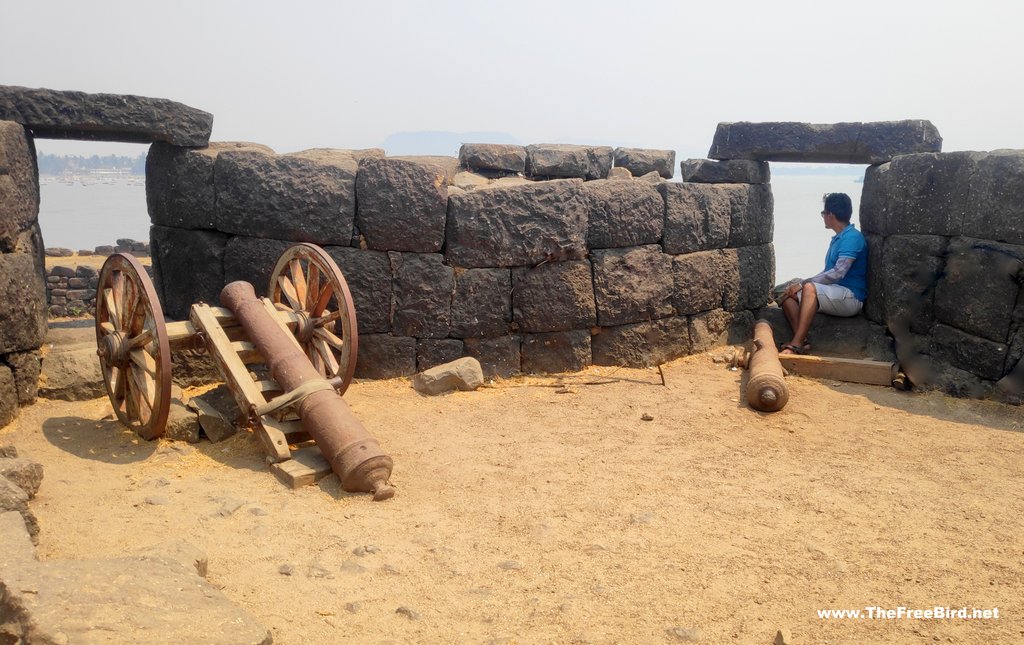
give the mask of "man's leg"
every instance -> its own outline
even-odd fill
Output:
[[[789,299],[784,305],[784,311],[794,331],[793,337],[789,344],[802,348],[806,343],[806,338],[814,316],[818,308],[817,290],[813,283],[808,283],[803,285],[799,304],[794,302],[789,312],[785,310],[785,305],[794,299]],[[794,353],[788,349],[784,349],[782,353]]]

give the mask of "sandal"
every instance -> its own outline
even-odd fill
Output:
[[[785,343],[779,348],[782,350],[788,350],[797,355],[806,355],[810,353],[811,349],[810,344],[806,344],[802,346],[795,345],[791,343]]]

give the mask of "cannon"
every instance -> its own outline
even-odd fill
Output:
[[[231,308],[194,303],[187,321],[166,322],[151,279],[130,253],[111,254],[101,269],[97,288],[96,323],[97,352],[105,388],[117,419],[145,439],[154,439],[164,434],[170,405],[172,352],[192,349],[208,351],[240,410],[235,423],[253,428],[274,471],[283,481],[309,483],[333,469],[348,492],[372,492],[375,499],[387,499],[395,492],[387,483],[393,464],[341,399],[354,374],[358,348],[356,313],[345,278],[330,255],[314,244],[296,244],[282,253],[271,274],[266,298],[257,298],[250,284],[248,292],[233,282],[235,298],[222,294],[222,299],[248,312],[241,321]],[[318,460],[305,457],[293,459],[291,445],[300,445],[312,439],[324,455]],[[275,373],[274,365],[284,357],[292,368]],[[326,405],[331,415],[315,413]],[[296,369],[304,375],[298,380],[291,378]]]
[[[784,373],[775,344],[771,326],[768,321],[761,319],[755,323],[753,337],[753,351],[741,361],[749,370],[749,377],[746,388],[746,398],[751,407],[764,412],[773,412],[783,409],[789,400],[788,388],[784,379]]]

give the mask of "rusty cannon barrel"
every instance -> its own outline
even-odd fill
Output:
[[[789,396],[788,388],[784,380],[784,373],[775,344],[770,324],[766,320],[760,319],[754,325],[753,351],[747,362],[749,377],[746,390],[747,402],[754,408],[761,411],[770,412],[781,410],[787,404]]]
[[[252,285],[242,280],[226,285],[220,295],[221,304],[231,310],[265,360],[272,376],[286,392],[309,391],[295,402],[303,427],[315,441],[341,482],[343,489],[350,492],[372,492],[375,500],[384,500],[394,496],[394,488],[387,484],[393,467],[393,460],[383,452],[377,442],[354,415],[347,404],[322,377],[305,354],[270,315],[256,296]]]

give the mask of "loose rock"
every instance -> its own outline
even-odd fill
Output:
[[[455,361],[435,367],[415,375],[412,379],[413,387],[422,394],[435,395],[454,390],[473,391],[484,383],[483,373],[480,363],[476,358],[464,357]]]

